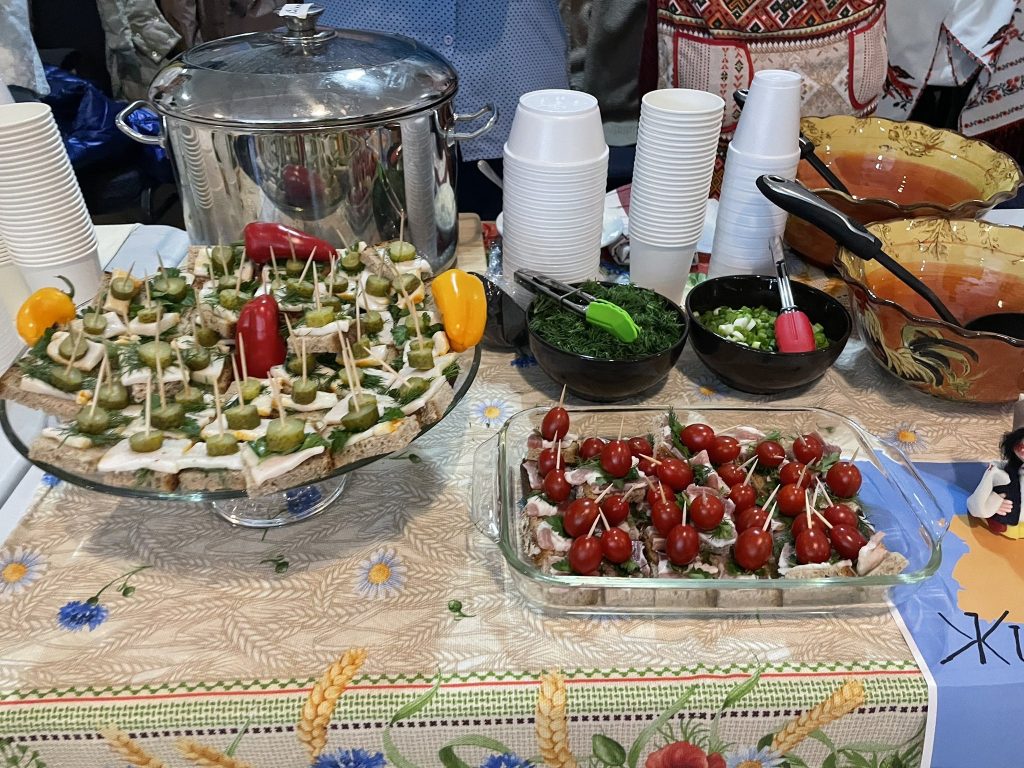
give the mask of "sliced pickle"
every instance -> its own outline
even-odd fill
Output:
[[[377,402],[376,396],[372,393],[361,392],[354,395],[349,402],[349,409],[350,411],[354,409],[372,405],[376,406]]]
[[[105,315],[98,312],[90,312],[83,315],[82,322],[83,329],[86,334],[94,336],[101,336],[105,331],[108,324],[108,319]]]
[[[195,388],[191,388],[188,390],[181,390],[176,393],[173,400],[178,404],[187,409],[191,409],[202,408],[205,404],[205,399],[202,391]]]
[[[315,400],[318,390],[318,386],[316,381],[310,379],[293,381],[291,397],[294,403],[301,405],[307,405]]]
[[[368,333],[373,334],[380,333],[383,329],[384,325],[384,321],[380,312],[376,311],[370,311],[363,314],[361,321],[361,328]]]
[[[366,293],[379,298],[388,296],[391,290],[391,282],[386,278],[375,275],[368,275],[365,285]]]
[[[353,358],[357,360],[369,357],[370,353],[370,341],[364,337],[350,345]]]
[[[136,315],[136,320],[141,323],[156,323],[160,315],[159,309],[155,306],[148,306],[139,309]]]
[[[109,411],[114,410],[114,411],[124,409],[129,403],[129,394],[127,388],[119,382],[105,384],[100,386],[97,397],[98,406]]]
[[[135,296],[139,288],[139,286],[133,278],[126,276],[112,279],[110,285],[110,295],[115,299],[124,301],[129,300]]]
[[[342,301],[340,297],[334,294],[325,294],[320,296],[320,301],[322,306],[329,309],[333,312],[336,312],[340,310],[342,305]]]
[[[429,370],[434,367],[433,354],[432,348],[415,348],[410,346],[408,353],[408,362],[410,366],[419,370]]]
[[[288,453],[299,447],[305,439],[305,421],[292,417],[286,417],[283,421],[277,418],[269,424],[266,435],[266,444],[269,451],[275,453]]]
[[[228,432],[211,435],[205,439],[207,451],[207,455],[211,457],[232,455],[238,453],[238,442],[236,437]]]
[[[397,293],[404,292],[411,295],[421,284],[421,280],[415,274],[409,273],[404,273],[395,277],[392,281],[392,285]]]
[[[297,376],[302,374],[302,356],[294,356],[287,361],[286,366],[286,370],[290,373]],[[306,357],[306,365],[307,373],[314,370],[317,365],[316,356],[309,353]]]
[[[66,392],[76,392],[80,390],[82,386],[83,378],[82,372],[73,367],[69,369],[59,366],[54,366],[49,375],[51,383],[57,388]]]
[[[146,432],[139,432],[134,434],[129,437],[129,444],[133,451],[140,453],[147,453],[159,450],[163,444],[164,436],[162,432],[154,430]]]
[[[305,312],[304,318],[306,326],[313,328],[321,328],[333,322],[334,320],[334,313],[333,309],[326,307],[319,309],[312,309]]]
[[[394,241],[389,245],[388,250],[389,255],[392,261],[397,262],[413,261],[416,257],[416,251],[415,246],[410,243],[403,241]]]
[[[253,378],[248,378],[243,381],[241,385],[241,393],[245,401],[248,403],[254,400],[262,394],[264,386],[261,380]]]
[[[218,274],[222,275],[227,274],[233,270],[235,263],[235,255],[234,250],[231,246],[221,245],[211,247],[209,256],[211,266],[210,275]]]
[[[80,341],[77,335],[69,335],[60,343],[59,350],[60,356],[66,360],[71,360],[74,354],[74,360],[78,360],[84,357],[88,351],[88,346],[87,342],[83,337]],[[78,341],[76,350],[76,341]]]
[[[375,402],[354,408],[350,407],[349,411],[341,420],[341,425],[346,431],[353,432],[362,432],[371,428],[376,424],[379,418],[376,404]]]
[[[184,423],[186,416],[184,408],[179,402],[171,402],[163,406],[156,408],[151,411],[151,424],[159,429],[175,429],[179,427]]]
[[[303,261],[295,259],[288,259],[285,263],[285,274],[287,278],[297,278],[304,272],[305,264]]]
[[[257,428],[260,424],[260,416],[255,406],[250,404],[243,406],[239,405],[228,408],[223,412],[228,428],[232,430],[249,430]]]
[[[94,409],[90,406],[86,406],[81,409],[76,417],[76,422],[78,431],[87,434],[99,434],[106,430],[110,424],[110,415],[103,407],[97,407]]]
[[[295,278],[291,278],[286,281],[286,290],[290,293],[303,299],[312,299],[314,292],[314,286],[312,282]]]
[[[424,378],[415,376],[409,378],[399,387],[398,396],[401,401],[407,403],[412,401],[423,395],[429,387],[430,381]]]
[[[155,340],[140,344],[137,351],[138,358],[143,364],[152,369],[156,369],[158,355],[161,369],[165,370],[172,365],[175,360],[174,350],[168,342]]]
[[[341,265],[344,271],[350,274],[357,274],[363,270],[365,266],[361,260],[359,251],[345,251],[341,258]]]
[[[187,368],[191,371],[197,371],[202,370],[210,366],[212,362],[212,355],[208,349],[201,347],[195,347],[188,350],[184,356],[184,361]]]
[[[238,311],[253,297],[243,292],[231,288],[220,291],[218,298],[219,304],[226,309],[233,311]]]
[[[218,291],[229,290],[233,290],[239,283],[236,275],[226,274],[219,277],[216,284]]]
[[[173,276],[166,279],[167,286],[164,290],[164,294],[174,302],[180,302],[185,298],[188,292],[189,286],[186,280],[179,276]]]
[[[203,326],[197,326],[195,333],[195,338],[200,347],[206,348],[210,348],[214,346],[221,340],[219,334],[211,328]]]
[[[353,388],[347,372],[343,366],[339,371],[337,379],[343,387],[349,389]],[[361,370],[357,372],[358,382],[361,386],[364,379],[364,374]],[[339,358],[341,357],[339,354],[337,361],[339,365],[344,366],[344,361]]]

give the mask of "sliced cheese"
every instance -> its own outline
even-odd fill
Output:
[[[296,404],[288,394],[282,394],[282,401],[286,411],[303,412],[323,411],[333,408],[337,403],[337,396],[329,392],[318,391],[313,401],[307,404]],[[274,412],[273,396],[269,394],[264,394],[255,399],[252,403],[257,409],[261,416],[268,416]]]
[[[121,380],[122,384],[126,386],[131,386],[139,384],[145,384],[151,375],[154,383],[154,391],[156,388],[156,377],[155,372],[147,368],[143,368],[135,371],[128,372],[122,375]],[[165,385],[171,383],[182,382],[184,379],[181,369],[175,366],[162,370],[162,378]]]
[[[174,312],[170,312],[160,316],[159,321],[147,323],[134,319],[130,320],[128,326],[128,330],[132,335],[153,337],[163,333],[176,325],[180,318],[180,313]]]
[[[266,435],[267,428],[272,419],[261,419],[261,423],[257,427],[250,429],[242,429],[232,430],[227,427],[226,417],[222,415],[220,421],[213,420],[202,428],[200,434],[204,439],[221,432],[221,428],[223,425],[223,431],[233,434],[237,440],[246,442],[253,441]]]
[[[78,400],[77,394],[73,393],[65,392],[41,380],[26,376],[22,376],[19,383],[19,387],[22,391],[54,397],[59,399],[73,401]]]
[[[387,355],[387,345],[383,344],[371,345],[369,349],[369,356],[355,360],[357,367],[366,368],[379,368]]]
[[[189,449],[178,462],[178,469],[225,470],[243,471],[242,449],[233,454],[212,457],[207,454],[207,446],[205,442],[198,442]]]
[[[288,473],[297,468],[307,460],[321,454],[325,451],[325,446],[316,446],[290,454],[282,455],[271,455],[261,459],[247,446],[241,450],[243,459],[254,484],[259,485]]]
[[[99,365],[103,357],[103,347],[102,343],[83,338],[79,345],[79,352],[84,344],[86,349],[85,354],[73,363],[73,367],[84,372],[91,371]],[[69,361],[60,354],[59,349],[62,342],[70,337],[70,333],[63,331],[57,331],[53,335],[45,351],[52,361],[65,366]]]
[[[88,437],[81,435],[66,435],[61,428],[53,427],[45,427],[41,432],[42,436],[55,440],[66,446],[78,449],[87,449],[93,446],[92,442]]]
[[[317,327],[301,326],[293,328],[293,336],[300,337],[316,337],[335,336],[340,332],[344,333],[348,331],[351,323],[348,318],[333,321],[322,327]]]
[[[107,321],[107,323],[102,335],[103,338],[108,339],[114,338],[125,333],[127,329],[120,316],[115,312],[109,311],[103,314]],[[71,322],[70,326],[73,332],[77,334],[83,330],[83,322],[81,318],[76,318]]]
[[[116,444],[101,458],[97,468],[101,472],[124,472],[145,469],[172,474],[178,472],[178,463],[187,450],[193,445],[191,439],[165,439],[160,449],[151,452],[141,453],[133,451],[128,440],[124,440]]]
[[[211,364],[204,368],[190,372],[190,380],[202,384],[212,386],[214,382],[220,378],[225,366],[225,357],[211,358]]]
[[[392,262],[399,273],[414,273],[418,276],[427,275],[431,275],[431,269],[428,260],[418,257],[408,261]]]
[[[348,413],[349,403],[352,397],[351,392],[338,400],[336,405],[331,408],[323,417],[322,422],[326,425],[336,425],[340,424],[342,418]],[[396,406],[396,401],[388,395],[376,394],[378,416],[379,417],[389,408]]]
[[[396,432],[401,426],[405,419],[396,419],[378,423],[369,429],[352,435],[346,442],[346,448],[359,442],[375,437],[385,436]]]
[[[403,412],[407,415],[413,414],[424,407],[428,401],[435,396],[442,386],[449,386],[446,380],[443,376],[437,375],[431,382],[424,394],[402,407]]]

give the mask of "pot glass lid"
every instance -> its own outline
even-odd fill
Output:
[[[314,5],[301,7],[306,16],[284,16],[285,27],[274,31],[244,34],[202,44],[184,53],[156,76],[148,91],[152,102],[162,114],[194,121],[243,128],[292,128],[375,124],[432,107],[454,95],[458,81],[453,66],[436,52],[410,38],[374,32],[317,27],[316,20],[324,9]]]

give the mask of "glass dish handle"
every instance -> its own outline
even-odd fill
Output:
[[[499,433],[480,444],[474,453],[473,464],[472,497],[470,511],[470,516],[475,528],[496,542],[500,534],[498,480],[498,468],[497,461]]]

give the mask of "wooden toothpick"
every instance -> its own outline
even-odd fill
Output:
[[[316,251],[315,246],[310,253],[302,272],[299,278],[299,282],[303,281],[305,277],[306,273],[313,261]]]
[[[239,377],[238,365],[234,356],[231,359],[234,379],[236,383],[240,405],[244,408],[246,404],[244,397],[242,383]]]
[[[244,337],[243,335],[238,335],[237,340],[239,351],[239,356],[243,378],[247,381],[248,377]]]
[[[313,283],[314,289],[313,293],[315,306],[317,311],[322,309],[319,286],[319,282],[317,270],[313,269]]]
[[[563,387],[558,401],[557,407],[562,408],[564,404],[564,401],[567,389],[567,385],[563,383]]]
[[[68,375],[75,362],[79,348],[84,336],[84,326],[75,338],[73,345],[71,354],[65,369],[65,375]]]
[[[224,424],[222,418],[222,411],[221,400],[218,381],[215,377],[213,383],[214,402],[216,423],[218,427],[218,434],[222,437],[224,434]]]
[[[186,394],[186,397],[191,397],[190,376],[186,374],[187,369],[183,361],[180,349],[181,348],[175,347],[175,351],[177,362],[183,378],[184,390]]]
[[[152,374],[150,371],[147,375],[144,414],[145,432],[148,438],[151,431],[151,406],[152,384]]]
[[[306,338],[301,336],[301,353],[302,357],[301,362],[302,382],[305,386],[307,379],[307,368],[306,345]]]
[[[166,399],[164,382],[162,376],[162,367],[160,350],[159,345],[159,336],[157,337],[156,358],[156,370],[158,389],[160,400],[161,408],[166,408]]]
[[[90,411],[90,415],[94,415],[96,409],[98,404],[98,393],[102,382],[107,360],[105,355],[101,360],[100,368],[97,374],[96,383],[94,389]]]
[[[755,456],[750,468],[745,478],[744,483],[749,485],[753,474],[758,464],[757,458]]]

